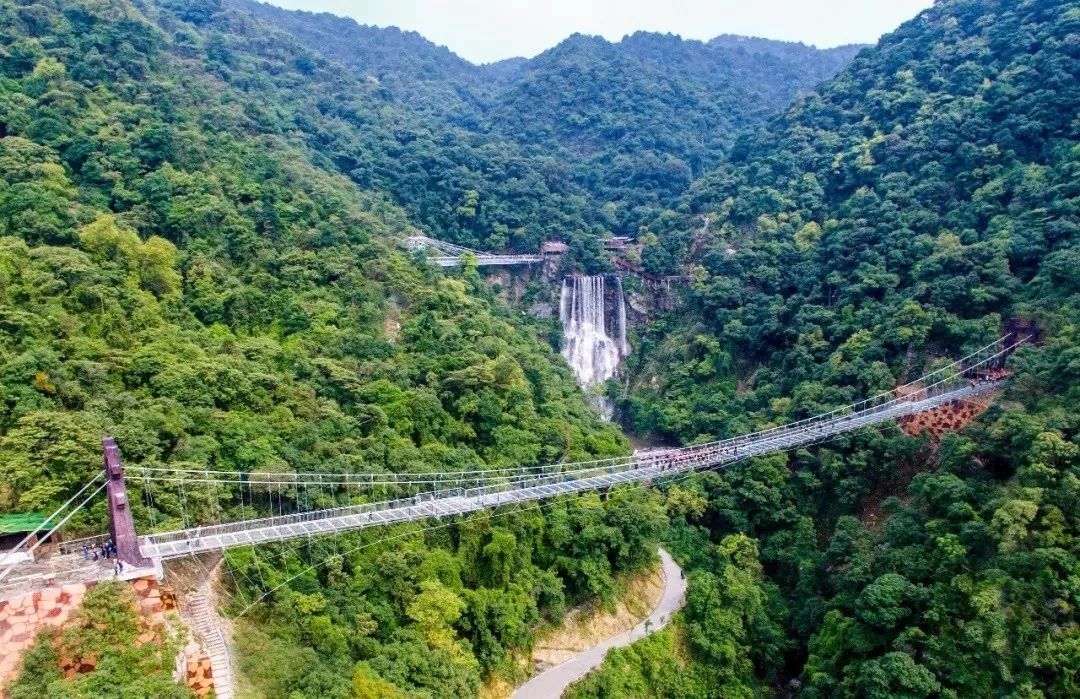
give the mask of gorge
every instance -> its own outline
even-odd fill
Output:
[[[664,628],[619,649],[566,691],[566,699],[774,697],[1071,697],[1080,694],[1080,270],[1080,16],[1076,0],[917,0],[933,6],[868,46],[829,48],[722,34],[706,41],[647,31],[617,39],[573,34],[539,55],[477,66],[418,34],[240,0],[0,0],[0,538],[14,545],[56,519],[64,528],[36,541],[56,551],[10,583],[35,589],[1,601],[0,699],[107,696],[203,699],[208,685],[175,677],[175,659],[190,642],[209,658],[194,674],[252,699],[491,698],[528,680],[520,661],[577,608],[616,605],[663,547],[685,572],[686,604]],[[956,404],[894,426],[883,422],[794,444],[779,431],[897,390],[1020,328],[1033,338],[992,371],[963,378]],[[174,628],[146,637],[137,593],[111,581],[113,560],[84,560],[80,544],[107,542],[111,516],[103,501],[126,506],[137,532],[173,546],[167,578],[190,570]],[[123,499],[102,477],[102,436],[113,437],[132,479]],[[740,450],[684,470],[686,455],[751,434],[771,451]],[[442,4],[458,23],[488,32],[496,12]],[[55,572],[103,575],[102,594],[56,584]],[[857,3],[814,24],[831,26],[899,3]],[[418,235],[445,243],[460,254],[413,255]],[[653,461],[666,476],[611,465]],[[224,635],[228,672],[212,666]],[[321,11],[331,0],[286,0]]]

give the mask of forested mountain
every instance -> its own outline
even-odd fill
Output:
[[[518,656],[574,602],[612,600],[619,575],[645,570],[661,537],[688,571],[687,607],[667,629],[610,657],[602,669],[571,689],[573,697],[1062,697],[1080,694],[1080,10],[1073,0],[942,0],[868,49],[829,50],[725,35],[705,43],[640,32],[617,43],[576,35],[536,58],[476,67],[416,35],[230,0],[33,0],[0,0],[0,512],[49,510],[100,469],[100,436],[116,435],[127,463],[241,471],[428,472],[555,462],[628,451],[627,441],[592,413],[558,353],[558,325],[505,306],[473,266],[444,274],[415,263],[398,246],[415,229],[477,247],[530,249],[549,236],[571,241],[568,269],[603,268],[598,240],[608,232],[642,232],[644,268],[687,277],[681,307],[649,317],[610,393],[630,431],[684,444],[723,437],[821,412],[900,384],[1013,328],[1035,335],[1010,361],[1015,376],[975,423],[939,440],[886,427],[682,480],[548,502],[423,531],[418,524],[230,552],[226,562],[230,616],[260,599],[233,627],[238,672],[253,697],[476,697],[485,679],[522,680]],[[39,638],[11,696],[188,696],[172,681],[168,639],[136,649],[137,620],[103,592],[81,614],[82,633]],[[151,508],[138,508],[139,528],[170,527],[259,511],[240,491],[189,495],[150,485]],[[101,652],[100,671],[65,679],[57,657]],[[90,533],[105,519],[101,507],[73,522]]]
[[[330,86],[329,73],[238,17],[219,19],[186,1],[151,4],[112,0],[48,0],[31,4],[3,0],[0,11],[0,512],[51,511],[101,468],[101,437],[115,434],[128,464],[243,470],[425,472],[557,461],[625,451],[623,438],[593,414],[540,326],[496,303],[474,270],[450,278],[416,265],[396,246],[411,227],[403,211],[332,169],[337,156],[317,134],[355,134],[318,94],[294,94],[295,81]],[[374,673],[409,692],[441,697],[468,696],[512,648],[526,645],[541,618],[558,618],[566,604],[588,597],[611,598],[614,574],[648,565],[664,516],[657,494],[634,489],[607,499],[588,497],[423,536],[418,527],[336,538],[299,549],[269,548],[231,560],[239,589],[236,605],[298,573],[294,588],[238,629],[239,667],[255,690],[267,696],[348,697]],[[171,683],[172,655],[134,650],[135,611],[109,608],[110,596],[95,596],[87,633],[38,639],[12,696],[185,696],[187,690]],[[187,497],[153,492],[153,509],[138,508],[139,529],[210,521],[218,503],[229,517],[252,511],[233,491]],[[70,679],[60,674],[58,653],[99,657],[98,671]],[[328,577],[307,568],[334,553],[393,534],[392,540],[337,561]],[[103,502],[72,523],[88,533],[103,530]],[[342,81],[335,105],[357,98],[360,89]],[[376,159],[388,156],[350,139],[352,152]]]
[[[554,154],[574,166],[574,179],[605,204],[614,220],[610,223],[618,233],[635,233],[652,211],[671,207],[693,179],[714,166],[740,130],[758,124],[789,103],[793,96],[816,85],[848,62],[858,46],[822,51],[803,46],[785,55],[782,43],[750,39],[746,46],[687,40],[672,35],[638,32],[615,44],[598,37],[575,35],[525,64],[513,81],[494,95],[488,114],[495,129],[533,153]]]
[[[433,236],[471,246],[498,249],[509,247],[533,250],[546,238],[562,236],[575,243],[575,250],[597,235],[599,216],[581,189],[566,181],[557,162],[524,157],[514,145],[483,134],[439,123],[388,92],[379,81],[357,75],[303,47],[289,36],[243,12],[222,10],[213,2],[193,18],[206,44],[206,64],[219,80],[248,96],[253,106],[246,116],[256,131],[301,140],[317,164],[345,174],[362,187],[381,192],[404,209],[411,221]]]
[[[489,70],[490,66],[477,66],[458,56],[444,46],[438,46],[414,31],[403,31],[395,27],[382,28],[360,24],[353,19],[328,13],[285,9],[255,0],[225,0],[223,6],[248,14],[287,34],[309,49],[356,71],[367,79],[376,81],[400,103],[443,117],[447,121],[462,120],[462,124],[474,123],[489,93],[498,88],[499,81],[512,77],[513,71]],[[512,67],[515,62],[509,61],[503,68]]]
[[[543,145],[596,155],[611,149],[627,155],[650,150],[685,161],[695,173],[702,174],[707,163],[715,164],[719,152],[744,125],[761,123],[766,115],[788,106],[793,96],[834,75],[851,60],[860,47],[850,46],[822,51],[805,45],[726,35],[704,43],[668,34],[637,32],[614,44],[595,36],[574,35],[516,69],[515,80],[493,97],[492,120],[496,128],[528,145]],[[707,148],[694,152],[692,141],[703,141]],[[667,144],[665,138],[679,139]]]
[[[696,324],[668,342],[670,348],[691,346],[700,332],[700,350],[712,355],[685,383],[705,403],[689,402],[677,414],[668,400],[651,425],[689,440],[727,432],[724,404],[734,417],[765,408],[778,395],[794,395],[790,414],[814,412],[837,384],[861,391],[886,388],[905,376],[909,350],[957,348],[967,337],[996,333],[1004,319],[1050,313],[1069,319],[1074,289],[1059,274],[1075,265],[1075,181],[1077,124],[1070,106],[1080,101],[1073,22],[1068,3],[945,2],[884,38],[876,49],[865,53],[820,92],[804,98],[766,126],[741,138],[724,165],[693,185],[686,218],[661,220],[659,242],[644,251],[645,265],[660,273],[692,268],[694,280],[688,314]],[[737,390],[726,378],[744,376],[760,368],[753,381]]]
[[[497,87],[498,82],[511,77],[506,70],[493,70],[486,66],[477,66],[412,31],[403,31],[395,27],[381,28],[359,24],[355,20],[326,13],[287,10],[254,0],[226,0],[225,6],[249,14],[289,35],[305,47],[329,59],[354,69],[365,79],[375,81],[384,92],[406,107],[433,115],[435,123],[472,127],[478,126],[486,96]],[[512,67],[514,62],[507,62],[502,68]]]
[[[359,76],[377,83],[397,104],[426,114],[430,129],[462,128],[486,143],[521,154],[535,169],[563,181],[564,190],[588,196],[588,222],[602,231],[633,235],[655,210],[670,207],[694,179],[713,167],[740,129],[758,124],[788,104],[795,95],[834,75],[860,49],[856,45],[823,51],[800,44],[727,36],[705,43],[642,31],[613,44],[600,37],[574,35],[537,57],[476,66],[410,32],[369,27],[330,14],[289,11],[252,0],[227,0],[227,5],[249,13],[286,32],[313,51],[351,67]],[[505,236],[483,241],[493,245],[505,242]]]
[[[1080,565],[1080,257],[1080,7],[1060,0],[943,0],[860,55],[832,81],[738,143],[722,166],[694,184],[685,217],[658,221],[645,262],[658,272],[684,270],[693,277],[684,308],[648,328],[636,342],[621,407],[630,424],[690,442],[735,434],[757,426],[797,419],[904,383],[935,357],[956,356],[1017,327],[1034,327],[1040,346],[1016,354],[1012,385],[974,425],[937,443],[899,433],[864,434],[787,457],[773,457],[678,488],[676,538],[694,567],[684,629],[689,658],[672,649],[681,636],[667,633],[612,657],[606,669],[583,683],[574,696],[745,696],[770,686],[805,696],[1075,696],[1078,690],[1078,598],[1072,582]]]

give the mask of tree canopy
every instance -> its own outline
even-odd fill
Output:
[[[637,234],[646,272],[687,278],[680,308],[655,313],[634,330],[633,352],[610,391],[629,431],[690,445],[810,416],[899,385],[1011,330],[1034,336],[1009,359],[1011,379],[971,426],[937,440],[886,427],[680,480],[492,512],[430,528],[421,523],[228,553],[239,669],[257,694],[290,697],[475,697],[488,678],[523,679],[516,658],[574,603],[613,600],[619,577],[645,571],[663,538],[690,578],[686,609],[661,633],[611,654],[603,667],[571,690],[572,697],[1075,696],[1080,689],[1077,570],[1080,559],[1080,133],[1080,13],[1068,0],[942,0],[868,49],[831,50],[723,36],[705,44],[642,32],[615,43],[577,35],[533,60],[474,67],[415,35],[231,0],[0,0],[0,512],[49,511],[100,469],[100,437],[114,434],[128,464],[240,471],[421,473],[533,465],[628,453],[629,442],[590,410],[559,353],[558,324],[503,303],[504,281],[536,297],[540,282],[505,276],[493,283],[470,265],[445,274],[414,261],[398,245],[416,229],[472,247],[528,250],[550,237],[571,243],[566,268],[605,269],[601,238],[611,232]],[[88,599],[88,613],[116,621],[109,634],[87,623],[35,643],[12,696],[185,695],[167,680],[168,638],[134,650],[125,601]],[[225,488],[186,500],[154,485],[136,511],[140,530],[264,511],[268,503]],[[117,680],[59,678],[58,653],[96,646]],[[99,532],[106,516],[100,505],[71,522],[75,531]]]

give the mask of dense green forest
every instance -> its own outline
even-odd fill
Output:
[[[0,308],[1,312],[0,511],[50,511],[101,468],[100,437],[115,434],[128,465],[319,471],[429,471],[538,463],[625,452],[623,437],[593,414],[545,334],[550,330],[496,303],[474,270],[450,278],[415,264],[397,247],[410,225],[396,205],[331,170],[307,137],[274,121],[295,108],[280,85],[254,85],[273,73],[257,51],[276,52],[249,27],[245,36],[201,29],[189,3],[142,6],[119,0],[0,4]],[[528,512],[425,537],[410,536],[303,579],[254,620],[281,618],[244,635],[253,685],[267,696],[352,696],[353,673],[379,672],[407,690],[431,685],[436,696],[468,695],[511,647],[525,645],[541,617],[555,618],[568,602],[613,595],[613,575],[649,565],[664,518],[655,494],[634,490],[602,501],[595,496],[562,503],[548,518]],[[89,681],[36,674],[63,650],[44,642],[21,680],[20,696],[33,695],[48,680],[50,696],[91,696],[113,672],[117,690],[151,658],[118,651]],[[209,520],[212,506],[236,515],[244,506],[235,492],[187,498],[162,490],[151,513],[137,508],[140,529]],[[241,590],[241,602],[326,555],[318,548],[238,556],[230,565],[243,586],[253,574],[266,586]],[[88,532],[101,531],[103,503],[74,523]],[[345,551],[358,536],[318,544]],[[393,571],[394,587],[373,574]],[[259,664],[283,656],[300,662]]]
[[[706,43],[642,31],[613,44],[599,37],[574,35],[537,57],[476,66],[410,32],[364,26],[330,14],[288,11],[251,0],[227,0],[226,5],[248,12],[292,36],[307,48],[353,69],[355,79],[377,83],[380,97],[425,114],[424,127],[433,134],[477,144],[478,150],[461,160],[473,179],[465,190],[474,191],[481,213],[474,226],[444,216],[464,202],[462,191],[435,202],[431,181],[420,192],[394,182],[395,197],[416,220],[444,238],[491,249],[536,247],[538,225],[555,238],[572,239],[606,234],[633,235],[658,211],[674,206],[694,179],[715,166],[740,129],[755,125],[786,106],[795,95],[834,75],[861,48],[854,45],[821,51],[801,44],[725,36]],[[584,205],[553,225],[550,212],[524,220],[513,217],[510,195],[514,179],[544,181],[550,196]],[[488,179],[494,153],[514,161],[514,168]],[[581,252],[583,266],[596,265],[598,260]]]
[[[0,230],[3,234],[4,349],[3,462],[13,480],[6,480],[2,499],[8,508],[38,509],[53,503],[98,466],[100,433],[114,430],[130,462],[163,463],[186,461],[235,469],[265,466],[278,458],[307,471],[358,466],[419,471],[474,462],[517,463],[622,450],[617,431],[593,417],[538,327],[494,303],[474,272],[453,280],[413,265],[396,247],[408,225],[402,213],[382,197],[311,164],[299,146],[259,129],[248,115],[268,103],[222,84],[209,57],[214,36],[203,36],[164,11],[145,14],[121,1],[5,9],[3,31],[6,59],[0,119],[5,136],[0,142]],[[45,482],[36,469],[55,460]]]
[[[957,355],[1021,323],[1034,323],[1042,344],[1013,357],[1014,381],[975,425],[936,444],[891,430],[857,435],[820,448],[766,459],[681,486],[671,545],[694,570],[682,627],[615,655],[574,696],[747,696],[773,689],[808,696],[1074,696],[1080,689],[1076,574],[1080,567],[1080,479],[1080,137],[1080,11],[1073,2],[945,0],[885,38],[832,81],[759,130],[740,139],[725,164],[693,185],[684,220],[669,222],[646,258],[660,270],[688,269],[693,279],[684,308],[647,328],[636,343],[621,409],[633,428],[692,443],[809,415],[912,379],[932,356]],[[670,652],[680,637],[689,653]]]
[[[887,428],[649,488],[634,487],[473,516],[229,552],[225,565],[241,688],[255,697],[474,697],[488,678],[524,679],[515,658],[574,603],[613,601],[619,577],[647,570],[662,539],[688,572],[688,602],[672,626],[610,657],[569,693],[575,697],[1062,697],[1080,694],[1080,182],[1080,11],[1071,0],[942,0],[868,49],[826,50],[727,35],[704,43],[641,32],[616,43],[576,35],[537,58],[476,67],[416,35],[229,0],[0,0],[0,512],[49,510],[100,469],[100,437],[115,434],[129,465],[253,470],[426,472],[547,463],[627,452],[628,441],[590,410],[558,352],[557,324],[509,307],[473,266],[445,274],[415,263],[398,246],[414,229],[485,249],[529,249],[548,237],[571,241],[569,268],[604,268],[598,240],[609,233],[640,232],[646,271],[687,276],[680,308],[656,314],[634,332],[632,354],[609,390],[629,432],[694,444],[804,417],[895,386],[1012,328],[1035,328],[1036,341],[1010,359],[1015,376],[975,425],[937,441]],[[74,632],[39,637],[12,696],[185,695],[167,680],[174,638],[133,648],[131,605],[108,590],[88,600]],[[137,513],[141,530],[252,512],[241,491],[180,497],[163,487]],[[63,679],[57,660],[103,648],[100,671]],[[100,505],[73,524],[97,532],[105,516]],[[91,620],[108,617],[116,626],[105,634]]]

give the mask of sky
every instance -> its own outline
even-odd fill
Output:
[[[397,27],[415,31],[477,64],[518,56],[531,57],[551,47],[575,32],[602,36],[614,42],[637,30],[678,33],[681,37],[704,40],[726,33],[802,42],[824,48],[850,43],[870,43],[933,4],[930,0],[482,0],[268,0],[281,7],[328,12],[353,18],[362,24]]]

